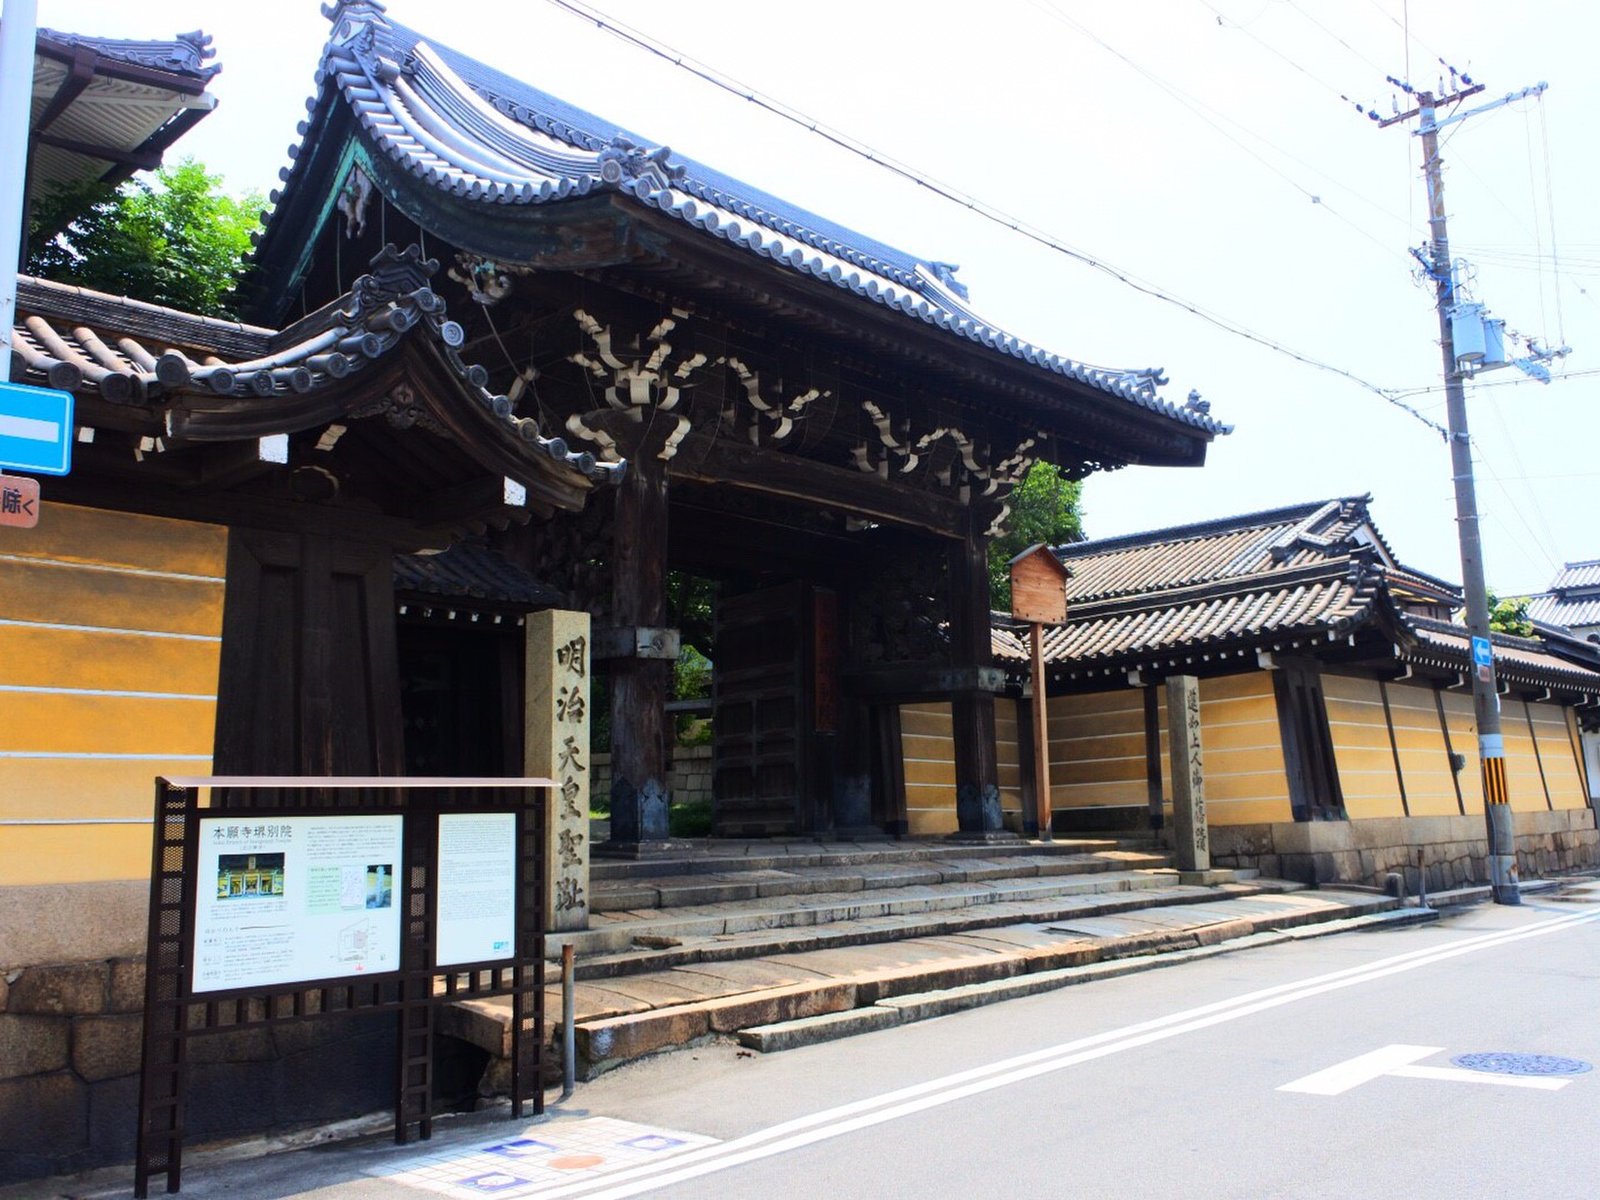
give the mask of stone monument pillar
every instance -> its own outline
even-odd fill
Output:
[[[526,620],[525,729],[525,774],[553,779],[556,785],[546,814],[545,879],[546,931],[555,932],[586,929],[588,924],[590,760],[590,618],[588,613],[548,610],[529,614]]]
[[[1201,729],[1201,710],[1198,678],[1191,676],[1171,676],[1166,680],[1174,815],[1174,834],[1177,865],[1180,872],[1210,872],[1209,836],[1205,805]]]

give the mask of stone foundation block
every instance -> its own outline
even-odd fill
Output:
[[[73,1169],[81,1165],[81,1150],[87,1139],[88,1089],[67,1071],[21,1079],[0,1080],[0,1180],[25,1179]]]
[[[112,961],[110,968],[110,989],[107,1011],[121,1013],[142,1011],[145,997],[145,967],[143,959],[120,959]]]
[[[708,1015],[701,1006],[683,1006],[592,1022],[578,1023],[575,1032],[579,1056],[591,1073],[648,1053],[689,1042],[709,1034]]]
[[[720,999],[706,1004],[708,1025],[713,1032],[730,1033],[756,1025],[766,1025],[847,1010],[856,1006],[856,987],[852,984],[841,983],[821,986],[806,984]]]
[[[58,1018],[7,1013],[0,1016],[0,1079],[41,1074],[62,1069],[68,1064],[69,1022]]]
[[[61,1015],[87,1015],[105,1012],[110,972],[109,963],[92,962],[25,967],[11,985],[6,1010],[13,1013]]]
[[[73,1023],[71,1060],[74,1069],[84,1081],[95,1082],[135,1073],[140,1067],[142,1020],[140,1014],[80,1018]]]

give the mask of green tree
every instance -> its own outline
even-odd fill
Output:
[[[1501,599],[1491,590],[1487,596],[1490,616],[1489,624],[1492,631],[1520,637],[1534,637],[1534,627],[1528,613],[1528,597],[1509,597]]]
[[[263,201],[257,193],[231,196],[222,190],[222,179],[191,158],[156,171],[153,181],[141,178],[113,187],[97,182],[57,191],[36,203],[30,216],[28,274],[211,316],[233,317],[231,303]]]
[[[1011,511],[1000,534],[991,540],[989,551],[991,605],[997,610],[1010,611],[1009,560],[1031,545],[1042,542],[1054,546],[1081,538],[1081,483],[1063,478],[1059,468],[1041,461],[1035,464],[1010,496]]]

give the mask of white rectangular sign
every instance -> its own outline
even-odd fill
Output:
[[[395,880],[402,861],[403,819],[402,815],[266,816],[253,814],[200,819],[195,906],[192,990],[197,993],[393,972],[400,967],[400,901]]]
[[[438,840],[435,965],[444,966],[497,961],[513,958],[516,909],[516,813],[493,813],[448,813],[439,815]]]

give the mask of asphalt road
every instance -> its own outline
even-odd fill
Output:
[[[500,1192],[547,1198],[827,1197],[831,1200],[949,1197],[1593,1197],[1600,1189],[1592,1146],[1600,1121],[1600,891],[1530,899],[1521,909],[1476,906],[1433,925],[1329,937],[1235,953],[1015,1001],[911,1026],[767,1057],[714,1045],[636,1064],[587,1085],[548,1123],[525,1127],[479,1118],[437,1135],[423,1153],[437,1155],[507,1137],[555,1138],[586,1117],[605,1116],[718,1141],[597,1178],[577,1171],[556,1190]],[[417,1190],[373,1173],[404,1170],[417,1153],[371,1144],[234,1163],[192,1164],[184,1179],[184,1196],[360,1198],[467,1194]],[[1453,1069],[1452,1057],[1477,1051],[1557,1056],[1597,1064],[1597,1070],[1568,1076],[1518,1077]],[[494,1195],[493,1176],[481,1175],[481,1194]]]

